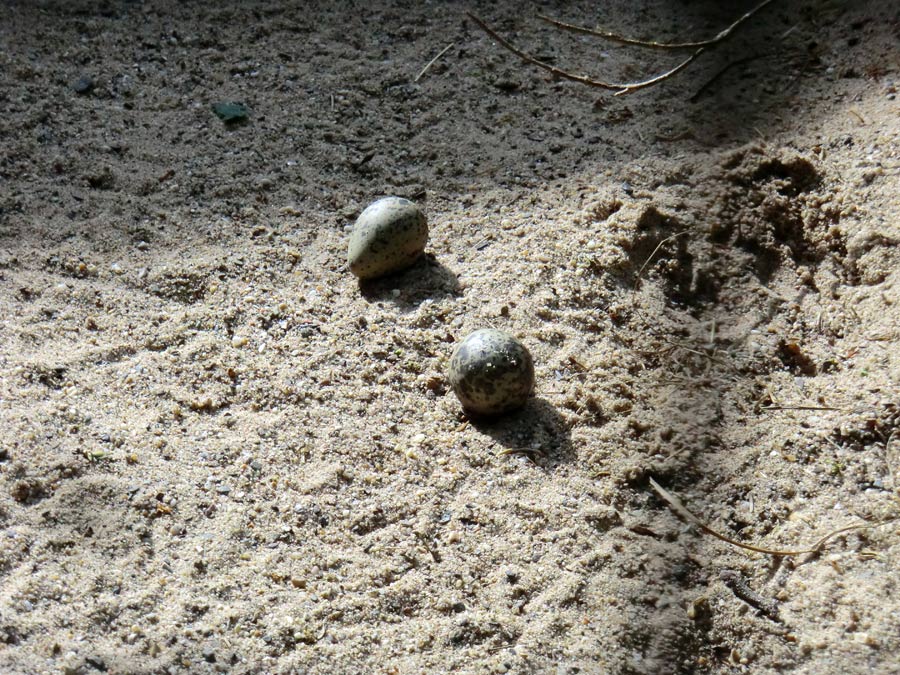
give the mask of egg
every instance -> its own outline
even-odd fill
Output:
[[[452,388],[467,413],[477,417],[492,417],[523,407],[534,388],[534,369],[533,360],[527,348],[511,334],[495,329],[479,329],[467,336],[455,349],[450,359],[449,380]]]
[[[428,229],[425,215],[417,205],[411,201],[400,197],[388,197],[375,201],[362,212],[356,221],[351,234],[348,250],[348,264],[351,272],[361,280],[371,279],[402,270],[412,265],[424,251],[428,237]]]

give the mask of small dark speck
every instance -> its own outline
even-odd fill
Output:
[[[95,86],[93,80],[87,76],[81,76],[72,86],[74,91],[80,95],[86,95],[91,93]]]
[[[108,668],[104,660],[101,657],[95,656],[85,658],[86,664],[97,670],[103,672],[107,672]]]

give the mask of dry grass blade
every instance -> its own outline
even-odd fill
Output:
[[[895,497],[900,498],[900,487],[897,483],[897,475],[891,454],[891,445],[895,435],[896,431],[892,431],[889,435],[885,442],[884,450],[885,456],[885,461],[891,480],[891,486],[895,494]]]
[[[738,27],[772,2],[774,0],[764,0],[762,2],[744,14],[712,38],[700,41],[667,43],[632,38],[606,30],[592,29],[563,22],[544,15],[537,15],[540,19],[558,28],[576,33],[598,37],[623,44],[663,50],[697,49],[714,46],[728,38]]]
[[[792,410],[815,411],[838,411],[843,409],[837,407],[825,406],[795,405],[770,405],[768,406],[760,406],[760,411],[783,411]]]
[[[689,230],[683,230],[665,238],[660,241],[642,265],[636,276],[634,286],[632,290],[636,291],[638,283],[639,283],[646,268],[652,261],[661,248],[667,243],[681,236],[688,234]]]
[[[638,304],[637,297],[637,291],[645,270],[655,257],[658,252],[666,243],[689,233],[689,230],[683,230],[665,238],[659,242],[637,272],[632,289],[632,305],[638,315],[644,320],[646,320]]]
[[[455,46],[455,43],[451,43],[444,48],[433,58],[427,63],[417,75],[412,82],[418,82],[433,65],[446,53]]]
[[[779,557],[818,553],[827,542],[836,536],[849,531],[872,528],[898,520],[896,518],[881,522],[851,525],[832,531],[807,548],[796,550],[788,550],[774,549],[742,543],[717,532],[704,523],[683,505],[679,499],[660,486],[654,479],[650,477],[650,484],[659,495],[676,513],[708,534],[733,546],[756,552]]]

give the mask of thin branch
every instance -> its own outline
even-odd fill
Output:
[[[695,49],[713,46],[727,39],[738,27],[772,2],[774,0],[765,0],[740,17],[714,37],[709,39],[700,41],[667,43],[636,39],[612,32],[598,29],[592,29],[563,22],[548,16],[539,14],[538,17],[544,21],[558,28],[576,33],[598,37],[623,44],[663,50]]]
[[[513,45],[497,33],[492,28],[476,15],[467,11],[467,15],[492,38],[505,48],[526,62],[538,67],[558,77],[596,88],[614,91],[616,96],[654,85],[677,74],[695,60],[706,48],[701,48],[686,59],[671,69],[646,80],[626,83],[613,83],[596,80],[586,76],[579,75],[557,68],[526,53]]]
[[[654,41],[649,41],[632,38],[612,32],[599,29],[590,29],[585,27],[567,23],[539,13],[538,18],[553,26],[570,32],[602,38],[616,43],[662,50],[695,49],[708,45],[709,41],[674,43],[661,43]]]
[[[768,56],[768,54],[755,54],[743,58],[732,61],[727,64],[719,70],[696,91],[688,100],[693,103],[700,99],[711,87],[717,81],[727,73],[734,68],[764,57]]]
[[[610,83],[594,80],[585,76],[576,75],[560,69],[538,59],[517,48],[498,34],[480,18],[467,10],[466,14],[484,31],[506,49],[516,55],[524,61],[543,69],[558,77],[590,86],[618,92],[628,88],[627,84]]]
[[[898,520],[894,518],[877,523],[867,523],[847,526],[833,531],[821,538],[810,547],[798,550],[783,550],[773,549],[742,543],[717,532],[703,522],[683,505],[679,499],[664,489],[651,476],[650,484],[661,498],[680,516],[706,533],[733,546],[756,552],[779,557],[818,553],[829,540],[840,534],[855,530],[877,527]]]
[[[677,74],[689,65],[704,52],[706,48],[701,47],[690,56],[670,70],[643,81],[635,82],[627,84],[619,91],[613,95],[618,96],[657,84]]]
[[[524,61],[542,69],[558,77],[592,87],[614,91],[617,96],[655,85],[677,74],[687,67],[705,51],[724,41],[741,25],[774,1],[764,0],[737,19],[713,38],[704,41],[675,43],[665,43],[639,40],[606,31],[593,30],[565,23],[543,15],[537,15],[543,20],[559,28],[585,34],[596,36],[626,44],[666,50],[681,49],[696,49],[689,57],[669,70],[644,80],[626,83],[615,83],[598,80],[582,75],[578,75],[551,65],[521,50],[502,37],[480,18],[470,11],[465,12],[477,25],[502,46]]]
[[[451,43],[443,49],[432,59],[426,64],[414,79],[413,82],[418,82],[431,67],[447,52],[455,46],[455,43]]]
[[[891,480],[891,486],[895,493],[895,496],[900,497],[900,487],[897,483],[897,479],[898,475],[895,471],[891,456],[891,446],[896,430],[893,430],[890,434],[885,442],[884,450],[885,454],[885,461]]]
[[[816,411],[838,411],[842,410],[841,408],[826,406],[796,405],[770,405],[768,406],[760,406],[760,411],[780,411],[793,410]]]

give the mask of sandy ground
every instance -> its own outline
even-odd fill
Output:
[[[900,106],[897,101],[900,11],[895,2],[775,2],[726,43],[665,84],[620,98],[526,67],[482,33],[463,13],[472,8],[523,47],[557,66],[619,81],[661,71],[681,57],[559,32],[536,19],[536,12],[661,40],[709,37],[754,3],[658,1],[593,3],[4,1],[0,12],[0,672],[13,673],[897,673],[900,648],[900,522],[900,412]],[[484,325],[519,335],[536,359],[537,392],[524,411],[489,424],[467,421],[445,380],[453,343]],[[348,228],[365,204],[388,193],[415,199],[429,215],[428,256],[406,273],[362,286],[345,269]],[[714,538],[678,514],[651,488],[652,477],[711,527],[739,542],[780,550],[809,548],[829,531],[857,524],[813,553],[777,556],[743,550]],[[242,101],[250,111],[245,123],[224,124],[211,109],[222,101]],[[416,82],[426,62],[452,45]]]

